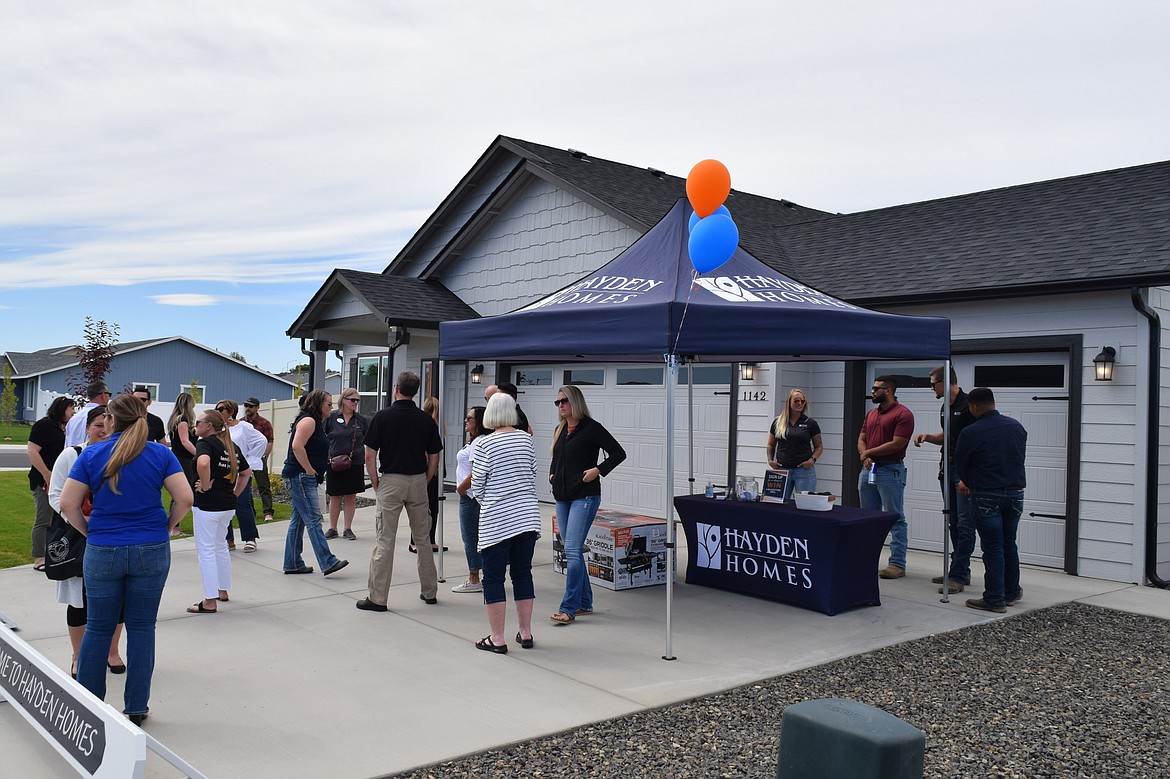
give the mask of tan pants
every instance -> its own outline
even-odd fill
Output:
[[[426,475],[380,474],[377,492],[377,511],[375,519],[376,544],[372,552],[369,569],[368,590],[369,600],[380,605],[387,604],[392,579],[396,539],[401,511],[405,507],[408,517],[412,538],[422,540],[417,546],[417,561],[422,597],[436,598],[438,585],[434,555],[428,542],[431,521],[428,504]]]

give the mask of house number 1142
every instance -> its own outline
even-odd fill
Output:
[[[767,401],[767,395],[766,390],[760,390],[754,391],[746,390],[742,392],[741,401]]]

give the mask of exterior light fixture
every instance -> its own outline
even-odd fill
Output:
[[[757,366],[757,364],[755,363],[750,362],[740,363],[740,378],[744,381],[750,381],[754,380]]]
[[[482,364],[478,364],[471,368],[470,377],[471,383],[477,385],[482,383],[484,371],[484,367]]]
[[[1101,351],[1093,360],[1095,371],[1095,381],[1112,381],[1112,376],[1114,367],[1116,360],[1116,348],[1109,346],[1104,346]]]

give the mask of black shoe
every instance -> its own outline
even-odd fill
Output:
[[[335,528],[331,528],[324,532],[324,537],[327,539],[334,539],[338,537],[338,533]]]
[[[107,662],[107,665],[110,672],[116,675],[122,674],[126,673],[127,668],[126,668],[125,664],[118,665],[116,666]]]
[[[1022,600],[1023,596],[1023,591],[1022,586],[1018,592],[1015,596],[1007,599],[1005,604],[1008,606],[1013,606],[1017,603]]]
[[[366,598],[357,601],[355,605],[357,609],[375,612],[387,612],[389,608],[385,605],[378,604]]]
[[[328,576],[342,569],[348,565],[348,560],[338,560],[336,563],[323,572],[323,576]]]
[[[428,598],[424,595],[420,593],[420,600],[422,600],[429,605],[433,605],[437,604],[437,597]]]
[[[973,609],[987,611],[998,613],[1006,613],[1006,607],[1000,606],[993,606],[980,598],[978,599],[968,599],[966,602],[966,606]]]
[[[534,638],[523,639],[520,632],[517,632],[516,637],[516,641],[520,644],[522,648],[526,649],[530,649],[534,647]]]
[[[128,714],[127,716],[130,721],[137,726],[141,726],[144,720],[148,718],[148,713],[140,713],[138,714]]]
[[[314,572],[314,568],[309,566],[302,566],[296,569],[290,570],[285,570],[284,574],[288,575],[299,574],[311,574]]]

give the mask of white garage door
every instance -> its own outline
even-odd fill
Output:
[[[538,494],[542,500],[553,500],[546,475],[551,463],[551,444],[558,417],[553,401],[561,385],[578,384],[588,403],[590,414],[610,431],[627,452],[627,460],[603,480],[602,507],[663,518],[668,513],[665,493],[666,397],[666,368],[660,364],[600,365],[596,364],[514,366],[512,379],[520,391],[519,400],[533,427],[538,461]],[[721,483],[726,478],[730,365],[695,367],[695,477],[698,490],[709,480]],[[675,482],[677,494],[688,494],[687,393],[688,370],[684,367],[676,381],[676,415]]]
[[[1068,362],[1066,353],[1029,353],[1021,354],[963,355],[956,359],[959,385],[968,390],[975,386],[989,386],[995,393],[997,410],[1020,421],[1028,432],[1025,503],[1018,539],[1021,563],[1060,568],[1064,566],[1068,412]],[[905,498],[905,510],[909,527],[910,547],[941,552],[943,543],[942,499],[938,480],[939,448],[928,444],[916,449],[912,444],[907,453],[908,482]],[[940,429],[939,410],[941,402],[926,384],[930,366],[892,362],[870,364],[870,378],[887,373],[905,377],[915,377],[917,386],[899,386],[898,399],[915,414],[916,433],[934,433]]]

